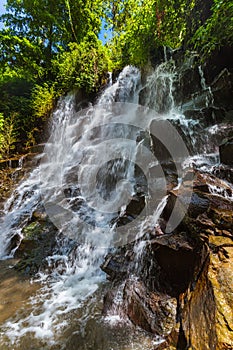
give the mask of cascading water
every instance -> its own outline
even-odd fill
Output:
[[[58,227],[57,242],[53,255],[47,258],[49,274],[41,271],[38,275],[38,281],[44,285],[33,300],[27,305],[28,315],[21,312],[3,326],[1,344],[14,344],[19,347],[24,345],[28,336],[33,333],[37,340],[34,345],[40,347],[45,341],[48,347],[59,343],[59,329],[65,329],[72,311],[79,310],[79,328],[92,317],[93,302],[99,304],[94,294],[105,279],[104,273],[99,269],[107,250],[111,248],[114,234],[114,225],[112,221],[121,207],[120,203],[124,204],[120,197],[127,191],[128,195],[133,196],[134,188],[134,164],[126,159],[133,160],[136,154],[136,131],[127,130],[127,126],[106,125],[109,113],[108,108],[115,101],[124,101],[136,102],[138,89],[140,85],[140,74],[138,70],[132,67],[126,67],[115,84],[109,87],[99,99],[98,106],[105,105],[105,109],[95,109],[91,107],[78,115],[75,111],[74,96],[69,96],[62,100],[54,114],[54,120],[50,139],[45,147],[40,166],[33,171],[29,178],[22,182],[17,191],[6,204],[1,229],[2,235],[1,240],[4,244],[1,249],[1,258],[12,256],[23,236],[23,229],[42,199],[49,219]],[[113,150],[115,161],[112,165],[105,147],[100,149],[100,154],[96,157],[98,141],[103,138],[108,139],[111,134],[110,144],[113,137],[127,138],[130,134],[133,139],[134,148],[126,149],[122,160],[121,148]],[[108,166],[99,175],[96,182],[102,195],[97,203],[91,203],[92,197],[92,173],[106,163]],[[18,243],[14,249],[9,252],[10,243],[16,234],[18,238]],[[109,199],[117,203],[116,213],[110,208],[108,203]],[[109,179],[106,183],[102,181],[103,175],[107,175]],[[132,183],[126,186],[124,179],[129,179]],[[113,178],[114,173],[118,174],[114,183]],[[84,199],[89,199],[89,204],[85,203]],[[80,193],[80,182],[83,187]],[[108,144],[107,149],[112,146]],[[113,146],[117,147],[116,142]],[[103,159],[105,163],[101,164]]]
[[[52,255],[47,258],[47,270],[39,272],[37,281],[43,285],[37,294],[27,305],[24,311],[20,312],[5,323],[1,332],[0,346],[7,348],[9,344],[17,349],[23,349],[29,341],[34,341],[34,347],[42,349],[85,349],[89,342],[97,349],[113,348],[118,349],[150,349],[158,340],[139,333],[131,339],[129,335],[123,341],[121,336],[111,333],[109,342],[98,345],[93,340],[98,331],[90,337],[90,329],[103,327],[103,338],[107,328],[101,324],[100,303],[105,282],[105,275],[99,267],[108,251],[114,246],[138,239],[149,229],[154,228],[166,203],[166,191],[161,193],[161,197],[153,211],[148,213],[151,192],[144,188],[144,181],[148,174],[136,174],[135,163],[143,164],[140,155],[150,127],[151,119],[136,105],[143,90],[149,92],[142,103],[155,110],[149,117],[161,119],[171,121],[186,138],[189,147],[193,153],[192,158],[186,160],[187,164],[195,162],[197,166],[205,166],[209,161],[202,160],[198,153],[205,153],[202,136],[195,120],[185,118],[181,109],[176,106],[173,96],[173,83],[177,77],[173,60],[159,66],[148,79],[145,87],[141,87],[139,70],[133,67],[126,67],[120,75],[116,83],[107,87],[95,106],[79,112],[75,112],[75,99],[72,94],[61,100],[55,113],[51,134],[41,159],[40,167],[36,168],[27,179],[23,181],[5,205],[4,214],[1,220],[0,257],[4,259],[13,256],[23,237],[23,230],[42,200],[48,217],[58,229],[55,248]],[[131,199],[139,200],[144,199],[146,211],[131,229],[130,224],[137,220],[131,215],[125,216]],[[149,170],[157,165],[156,160],[145,152],[145,157],[149,164]],[[135,246],[135,252],[139,262],[144,246],[142,242]],[[142,130],[136,125],[144,125],[145,134],[141,142],[139,137]],[[129,233],[125,242],[124,232],[129,226]],[[11,247],[12,238],[17,237],[15,247]],[[117,225],[124,219],[128,223],[124,226]],[[77,335],[78,345],[71,344]],[[149,119],[140,124],[144,116]],[[203,90],[205,82],[201,73]],[[116,102],[126,103],[123,107]],[[190,146],[189,139],[194,138]],[[156,190],[161,186],[159,181]],[[77,320],[72,323],[71,318]],[[128,102],[135,103],[129,106]],[[130,236],[133,230],[134,236]]]

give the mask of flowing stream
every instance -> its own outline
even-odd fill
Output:
[[[54,113],[50,139],[46,145],[39,166],[35,168],[27,178],[22,181],[6,203],[0,224],[0,257],[6,265],[8,259],[12,259],[19,246],[24,234],[24,228],[30,221],[35,211],[43,204],[47,216],[57,229],[56,244],[52,255],[47,258],[48,269],[41,270],[33,280],[31,285],[37,285],[31,296],[16,310],[12,310],[12,314],[0,327],[0,349],[113,349],[122,350],[151,349],[161,340],[135,328],[127,321],[115,315],[104,319],[101,314],[103,296],[108,283],[100,267],[107,252],[115,247],[139,238],[149,229],[155,227],[166,202],[166,191],[160,191],[159,196],[152,209],[148,204],[154,192],[164,186],[164,180],[161,174],[156,189],[148,174],[157,161],[151,153],[148,137],[152,119],[166,120],[172,125],[178,127],[187,147],[187,157],[181,160],[182,168],[194,165],[209,172],[218,161],[217,144],[213,137],[218,131],[218,126],[204,128],[196,120],[186,118],[183,114],[184,106],[176,106],[173,96],[174,82],[177,77],[174,64],[171,60],[160,65],[142,86],[139,69],[129,66],[124,69],[115,83],[108,86],[99,98],[96,104],[80,111],[76,111],[75,95],[68,95],[60,101]],[[145,208],[137,218],[126,214],[126,209],[133,199],[139,200],[142,193],[145,199]],[[199,67],[202,88],[208,90],[207,104],[212,103],[211,92],[206,85],[201,67]],[[146,91],[143,103],[146,107],[138,106],[141,92]],[[143,242],[134,248],[138,256],[143,252]],[[13,236],[17,243],[11,248]],[[123,219],[127,221],[122,225],[118,225]],[[146,161],[148,170],[143,169]],[[135,170],[136,163],[139,170]]]

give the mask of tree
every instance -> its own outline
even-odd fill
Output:
[[[98,40],[94,34],[90,34],[84,38],[81,43],[69,43],[69,50],[60,54],[53,62],[53,67],[56,77],[56,85],[64,91],[69,91],[75,88],[81,88],[89,92],[98,90],[103,83],[103,80],[107,73],[111,68],[110,53],[108,49],[102,45],[102,43]]]
[[[213,5],[211,9],[212,15],[199,27],[191,40],[192,45],[193,44],[194,48],[198,50],[204,58],[211,54],[214,50],[226,45],[232,46],[233,40],[233,4],[232,0],[214,0]]]
[[[2,30],[0,34],[1,44],[0,43],[1,55],[0,62],[9,64],[14,67],[18,67],[25,66],[40,78],[45,71],[50,72],[52,58],[62,51],[66,51],[70,42],[81,42],[86,35],[91,32],[97,36],[101,26],[101,18],[102,0],[91,1],[77,0],[8,0],[6,8],[7,13],[2,16],[6,29]]]
[[[122,2],[115,0],[109,2],[108,10],[114,9],[112,14],[107,13],[106,19],[108,20],[110,26],[112,26],[115,33],[113,43],[119,47],[123,58],[123,62],[130,62],[137,65],[143,65],[148,59],[156,48],[163,46],[168,46],[174,49],[180,47],[185,37],[189,21],[191,11],[195,4],[195,0],[126,0]]]

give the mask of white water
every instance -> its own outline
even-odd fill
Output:
[[[51,137],[45,148],[44,155],[40,167],[34,170],[28,179],[24,181],[17,189],[17,194],[13,195],[5,205],[5,216],[1,225],[1,259],[10,256],[15,252],[6,253],[7,246],[16,233],[22,238],[22,229],[29,220],[42,197],[47,212],[50,218],[62,233],[63,237],[58,240],[58,253],[48,258],[48,264],[53,267],[53,272],[49,275],[40,272],[39,280],[45,284],[32,303],[30,314],[24,318],[14,319],[6,323],[3,331],[12,344],[18,341],[27,333],[34,333],[36,337],[45,339],[52,344],[55,336],[67,323],[64,316],[61,323],[61,315],[66,315],[71,311],[76,309],[96,291],[100,283],[105,280],[105,275],[100,268],[107,251],[111,246],[114,232],[110,227],[111,214],[105,217],[101,213],[106,210],[107,203],[103,200],[102,211],[95,213],[82,206],[77,215],[71,215],[64,212],[64,208],[69,209],[75,200],[82,199],[83,194],[73,197],[70,202],[64,197],[64,189],[75,190],[79,186],[74,179],[77,169],[75,168],[82,160],[81,171],[79,168],[79,175],[84,177],[88,185],[91,181],[91,171],[101,166],[100,160],[96,156],[97,145],[91,143],[92,130],[99,132],[97,139],[107,136],[109,130],[103,132],[100,127],[108,119],[108,112],[104,111],[100,115],[99,110],[95,113],[92,106],[81,115],[74,112],[74,96],[69,96],[60,102],[54,114],[54,119]],[[98,103],[110,105],[116,99],[133,101],[136,96],[135,92],[140,82],[140,74],[138,70],[127,66],[115,84],[109,87],[101,97]],[[69,253],[70,237],[78,241],[78,246]],[[132,176],[132,166],[124,170],[124,177]],[[107,159],[106,149],[102,147],[102,159]],[[89,223],[89,218],[93,213],[95,223]],[[121,196],[123,188],[118,187]],[[115,198],[113,201],[119,202],[119,198]],[[83,214],[85,217],[80,218],[79,214]],[[67,178],[72,176],[72,182]],[[86,192],[93,191],[86,188]],[[132,154],[127,157],[133,158]],[[93,209],[95,204],[91,203]],[[84,224],[86,219],[88,224]]]
[[[96,109],[92,107],[78,114],[74,111],[74,96],[68,96],[60,102],[54,114],[54,121],[50,139],[45,148],[40,167],[35,169],[28,178],[17,189],[17,194],[13,195],[5,205],[5,214],[1,228],[2,235],[1,258],[13,256],[14,250],[7,254],[7,247],[13,236],[17,233],[22,240],[23,235],[22,231],[42,199],[47,213],[52,221],[62,234],[58,236],[57,245],[57,251],[51,256],[47,258],[52,273],[48,274],[41,272],[38,276],[38,281],[44,285],[27,306],[29,314],[22,316],[22,312],[4,325],[1,336],[10,344],[16,344],[29,334],[33,334],[36,338],[46,340],[47,346],[53,345],[62,330],[67,327],[70,312],[82,308],[84,303],[96,292],[100,284],[105,281],[105,274],[101,271],[100,266],[108,249],[112,246],[115,233],[115,227],[110,225],[112,219],[115,214],[114,210],[119,211],[124,209],[125,202],[123,196],[128,190],[128,196],[132,196],[134,192],[134,183],[133,179],[134,169],[133,163],[137,152],[135,131],[127,130],[127,126],[117,131],[104,127],[109,117],[109,108],[115,100],[137,102],[137,90],[140,85],[140,74],[138,70],[127,66],[119,77],[117,82],[108,88],[99,100],[98,105],[106,105],[107,109]],[[128,185],[121,178],[116,191],[111,191],[112,195],[107,201],[95,194],[93,198],[93,187],[88,187],[92,182],[92,173],[96,171],[109,160],[118,158],[118,153],[120,158],[132,160],[131,164],[122,167],[122,161],[115,162],[111,175],[120,170],[124,179],[129,179]],[[83,205],[73,213],[72,209],[76,202],[85,198],[89,202],[89,206]],[[110,143],[101,148],[98,154],[98,141],[108,137],[110,132]],[[81,188],[82,192],[70,198],[65,198],[64,191],[68,190],[73,193]],[[123,142],[117,151],[118,144],[113,142],[113,130],[119,141],[119,136],[123,137]],[[106,183],[102,183],[100,187],[104,195]],[[129,119],[135,110],[134,105],[129,112]],[[88,306],[83,321],[88,318]],[[122,147],[125,138],[126,142],[122,155]],[[129,143],[128,136],[135,139]],[[77,240],[76,248],[71,248]],[[78,174],[79,182],[74,180]],[[96,135],[93,142],[93,131]],[[112,142],[114,149],[110,151]]]
[[[233,188],[229,183],[229,187],[224,181],[222,185],[222,187],[219,183],[219,186],[211,184],[208,184],[209,189],[210,193],[215,195],[218,196],[223,197],[231,201],[233,201]]]
[[[59,333],[68,326],[70,312],[82,308],[93,297],[92,303],[96,302],[95,293],[105,280],[105,276],[100,267],[106,253],[115,243],[116,227],[111,224],[118,212],[124,213],[126,205],[135,192],[134,165],[139,152],[136,142],[137,130],[110,123],[115,102],[130,102],[137,103],[140,86],[140,73],[136,68],[126,67],[115,84],[109,86],[99,99],[97,108],[92,106],[86,110],[76,114],[73,96],[68,96],[60,102],[54,114],[54,120],[50,139],[46,146],[40,167],[35,169],[27,179],[23,181],[5,205],[0,234],[0,257],[5,258],[13,255],[15,249],[8,253],[7,248],[13,236],[17,234],[22,238],[22,230],[29,220],[42,199],[48,215],[59,231],[56,253],[47,259],[53,273],[48,274],[41,271],[37,278],[43,285],[37,296],[27,305],[28,314],[15,316],[5,324],[2,333],[8,344],[15,344],[30,333],[37,338],[45,340],[48,346],[56,343]],[[186,136],[193,138],[192,145],[194,149],[196,142],[196,121],[186,119],[176,107],[173,98],[173,82],[176,76],[173,61],[160,65],[148,80],[146,85],[150,92],[145,103],[161,114],[163,118],[178,122],[182,127]],[[155,228],[168,197],[164,196],[152,215],[147,216],[137,224],[136,239],[141,237],[144,233]],[[124,122],[131,126],[137,112],[137,106],[132,105],[130,109],[124,110]],[[91,307],[86,306],[86,311],[80,319],[81,324],[90,318]],[[143,253],[144,243],[135,246],[135,251],[139,260]],[[201,157],[196,155],[187,160],[188,164],[201,162]],[[116,178],[117,190],[110,181],[117,172],[122,174]],[[112,159],[116,160],[112,168],[104,168]],[[102,181],[104,175],[108,175],[110,183]],[[99,168],[102,172],[96,182]],[[88,205],[79,205],[85,200]],[[207,167],[216,162],[211,160]],[[74,242],[79,242],[73,249]],[[72,194],[66,197],[65,192]],[[201,75],[203,87],[205,83]],[[204,156],[204,164],[208,157]],[[130,159],[132,164],[125,162]],[[95,189],[97,183],[99,191]]]
[[[201,66],[198,67],[198,68],[201,80],[200,79],[201,85],[203,90],[206,91],[206,104],[205,102],[206,107],[207,107],[214,104],[214,99],[212,91],[210,86],[207,86],[206,81],[204,75],[204,73]]]
[[[39,182],[39,170],[37,167],[31,174],[27,180],[21,183],[13,194],[5,204],[3,212],[3,216],[0,220],[0,243],[1,241],[0,250],[0,259],[12,257],[17,247],[16,247],[11,251],[7,253],[7,249],[9,244],[11,240],[14,236],[18,235],[20,240],[23,236],[22,233],[22,229],[29,220],[33,212],[38,205],[40,197]]]

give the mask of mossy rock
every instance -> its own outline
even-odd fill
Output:
[[[43,226],[38,222],[32,222],[23,229],[24,240],[31,240],[38,239],[43,229]]]
[[[19,258],[21,260],[16,264],[15,268],[25,274],[34,275],[40,270],[46,267],[47,263],[45,258],[51,255],[55,246],[57,230],[57,228],[48,220],[42,222],[38,221],[34,221],[29,223],[23,230],[24,237],[18,249],[15,254],[15,258]]]

